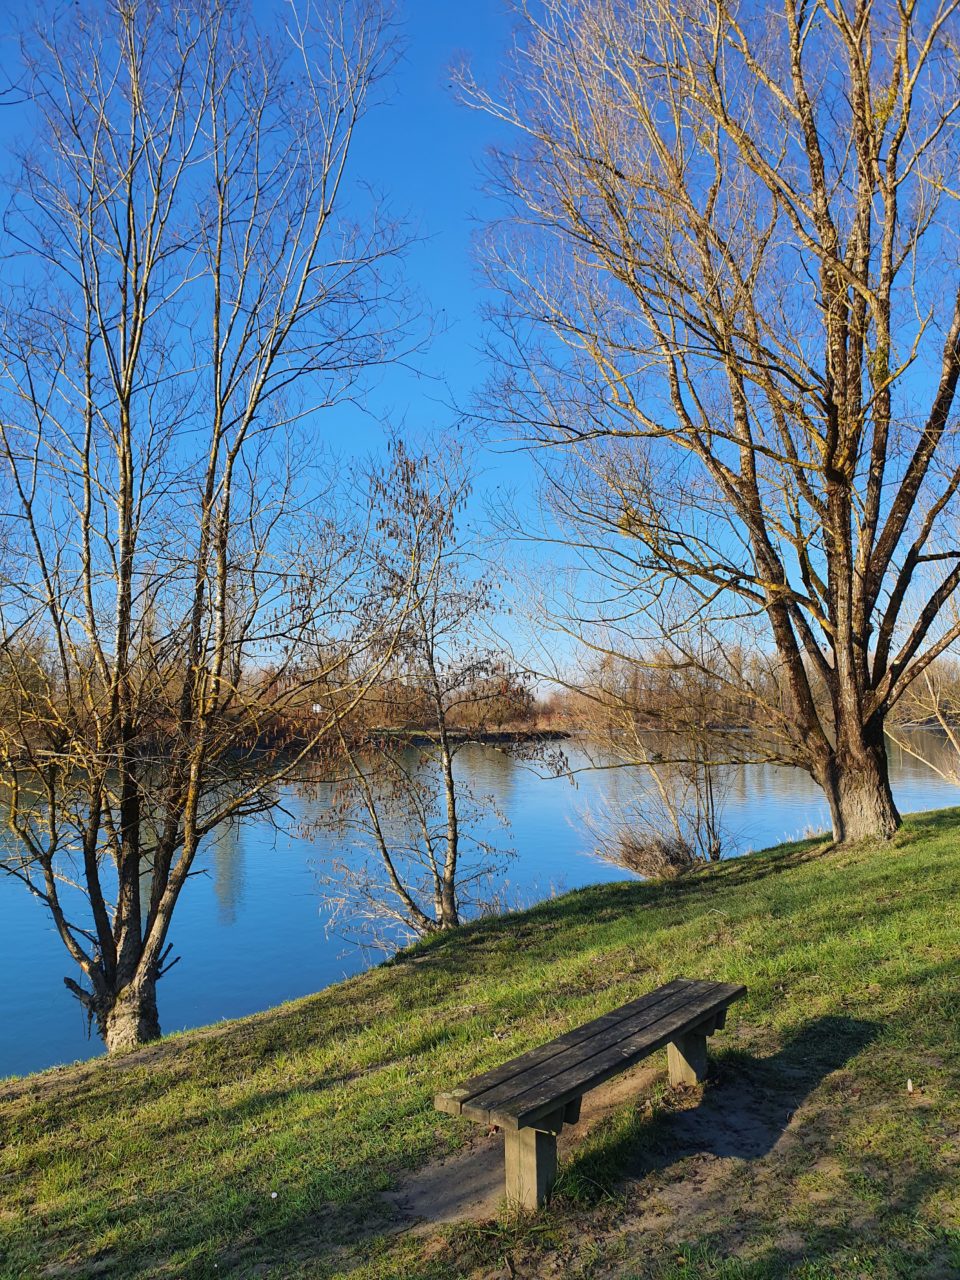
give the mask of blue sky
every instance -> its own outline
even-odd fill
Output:
[[[453,405],[466,407],[485,376],[480,313],[483,293],[474,261],[473,240],[492,203],[483,193],[481,168],[485,152],[497,136],[495,121],[458,103],[449,68],[464,56],[484,79],[496,78],[511,37],[511,16],[503,0],[471,0],[461,4],[440,0],[408,0],[398,6],[399,27],[405,48],[385,101],[366,118],[353,155],[355,177],[374,185],[419,241],[407,251],[406,278],[438,321],[439,332],[414,362],[415,368],[392,369],[380,376],[367,404],[374,420],[346,411],[327,415],[332,444],[351,449],[375,446],[383,434],[376,418],[389,415],[413,430],[450,428],[457,418]],[[524,469],[520,460],[501,457],[495,468],[506,478]]]
[[[374,373],[365,381],[355,404],[348,403],[320,412],[311,427],[319,446],[338,457],[361,457],[381,451],[392,427],[410,434],[456,432],[460,410],[469,410],[489,373],[483,352],[482,288],[474,251],[475,237],[494,211],[491,199],[484,194],[482,169],[486,153],[503,129],[490,117],[461,105],[452,82],[452,66],[466,59],[480,80],[488,83],[499,79],[512,38],[514,16],[506,0],[396,0],[396,26],[402,53],[395,70],[355,137],[351,169],[352,181],[369,186],[416,239],[406,253],[402,275],[426,313],[435,317],[435,335],[409,362]],[[531,516],[535,497],[534,468],[526,455],[505,445],[469,450],[476,473],[475,497],[468,514],[471,528],[487,533],[486,506],[506,494]],[[5,170],[11,163],[10,151],[33,131],[30,108],[14,95],[0,109],[0,149]],[[17,64],[14,32],[24,16],[0,0],[0,56],[9,73]],[[274,10],[282,15],[282,0],[250,0],[253,14]]]
[[[406,257],[406,278],[438,321],[438,332],[410,367],[388,369],[376,378],[362,410],[346,405],[323,414],[319,434],[334,451],[364,454],[380,448],[390,422],[410,432],[457,432],[458,409],[468,409],[490,372],[483,350],[482,304],[487,293],[480,280],[473,243],[482,227],[496,212],[493,200],[485,194],[482,168],[489,148],[508,135],[491,117],[462,105],[451,80],[451,66],[466,59],[479,80],[490,84],[501,76],[512,39],[514,17],[505,0],[398,0],[399,29],[405,50],[384,103],[368,116],[353,155],[355,176],[374,184],[418,238]],[[533,523],[537,481],[530,458],[504,440],[470,453],[476,472],[474,501],[467,515],[473,528],[495,540],[504,559],[503,586],[509,604],[524,609],[523,562],[530,562],[533,548],[515,543],[506,548],[486,517],[487,508],[506,502]],[[525,649],[521,616],[516,611],[499,623],[512,642]]]
[[[325,413],[317,431],[334,450],[357,454],[380,446],[387,415],[413,430],[448,427],[456,418],[449,404],[467,405],[484,376],[481,354],[480,289],[471,242],[490,205],[482,193],[481,166],[485,150],[496,137],[496,122],[459,104],[450,78],[451,65],[465,57],[484,79],[497,77],[511,37],[512,18],[505,0],[396,0],[397,34],[404,51],[390,83],[383,86],[383,101],[371,110],[356,137],[352,161],[353,181],[369,185],[418,240],[407,252],[404,275],[426,310],[437,317],[439,333],[415,360],[416,368],[392,369],[370,381],[364,413],[346,407]],[[0,118],[0,146],[5,170],[10,166],[10,150],[33,130],[29,108],[15,95],[4,98]],[[16,73],[15,32],[24,14],[0,0],[0,58],[8,76]],[[257,13],[264,0],[254,0],[250,8]],[[281,12],[281,0],[265,0]]]

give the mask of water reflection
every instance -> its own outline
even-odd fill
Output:
[[[244,879],[242,827],[235,823],[226,823],[213,839],[211,851],[212,872],[214,892],[218,906],[219,919],[222,924],[233,925],[236,921],[243,891]]]
[[[160,984],[161,1021],[166,1032],[249,1013],[320,988],[368,965],[369,957],[326,933],[317,895],[316,871],[334,855],[346,852],[330,832],[305,841],[301,831],[315,824],[330,796],[321,788],[308,795],[292,788],[284,795],[284,828],[278,831],[267,819],[221,832],[198,859],[197,869],[207,872],[192,879],[177,909],[171,939],[182,960]],[[507,834],[491,827],[493,841],[517,850],[497,894],[511,904],[533,901],[561,890],[625,877],[623,871],[593,857],[593,842],[582,818],[586,808],[637,799],[646,783],[637,769],[588,770],[589,760],[575,746],[567,749],[576,780],[540,777],[538,771],[489,748],[465,748],[460,758],[477,795],[490,794],[512,824]],[[43,909],[16,884],[0,876],[0,967],[18,978],[0,989],[0,1076],[101,1053],[99,1041],[86,1040],[77,1004],[61,985],[72,966]],[[827,807],[817,786],[801,771],[770,765],[733,769],[728,779],[727,824],[735,851],[757,848],[828,826]],[[960,789],[891,743],[890,758],[894,794],[902,812],[959,804]],[[949,748],[940,734],[916,730],[909,742],[944,768],[950,763]]]
[[[955,751],[942,730],[925,729],[912,729],[893,739],[888,739],[888,748],[891,770],[895,778],[902,781],[908,778],[922,781],[930,776],[931,770],[937,773],[948,783],[958,775],[960,764]]]

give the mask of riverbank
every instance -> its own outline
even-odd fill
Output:
[[[545,743],[566,741],[582,735],[568,728],[541,727],[534,725],[493,729],[452,727],[447,730],[448,741],[459,746],[468,744],[495,747],[535,745]],[[308,750],[313,739],[310,732],[301,725],[284,723],[260,734],[244,750],[275,750],[280,746],[294,755]],[[379,739],[396,740],[409,747],[435,746],[439,744],[439,731],[427,728],[389,726],[366,728],[364,737],[355,740],[361,748],[367,743]]]
[[[447,735],[449,742],[459,745],[470,744],[481,746],[519,746],[570,740],[573,735],[569,729],[529,728],[494,730],[478,730],[450,729]],[[411,746],[439,746],[439,735],[437,731],[401,729],[385,729],[378,731],[385,738],[397,738]]]
[[[171,939],[181,960],[160,983],[160,1018],[165,1031],[183,1030],[252,1014],[317,991],[369,967],[371,957],[331,929],[320,896],[319,875],[344,853],[342,839],[328,824],[329,790],[291,785],[282,790],[280,823],[269,814],[221,831],[205,845],[178,910]],[[591,856],[607,815],[645,804],[651,779],[642,770],[601,767],[615,762],[577,739],[548,746],[547,752],[562,750],[576,784],[521,751],[469,745],[457,754],[460,780],[483,804],[474,833],[491,848],[518,851],[502,863],[488,886],[489,898],[517,909],[589,884],[624,879],[625,871]],[[88,1037],[78,1005],[62,984],[73,968],[42,904],[30,900],[12,877],[0,877],[0,973],[16,973],[18,980],[0,985],[0,1027],[16,1026],[17,1036],[0,1036],[0,1075],[23,1074],[98,1054],[99,1042]],[[721,781],[728,852],[738,854],[824,831],[830,819],[822,792],[804,772],[771,766],[748,766],[723,772]],[[893,748],[890,759],[895,799],[903,813],[960,805],[960,792],[910,756]],[[922,735],[916,746],[926,755],[930,736]]]
[[[308,998],[247,1019],[177,1036],[121,1059],[54,1070],[0,1085],[0,1273],[5,1277],[255,1276],[425,1280],[511,1276],[766,1280],[770,1277],[946,1277],[960,1272],[960,810],[913,816],[890,847],[838,849],[811,840],[783,846],[670,885],[616,884],[581,890],[504,919],[483,922]],[[659,1059],[627,1090],[608,1096],[584,1131],[572,1129],[554,1205],[532,1221],[497,1218],[484,1187],[460,1206],[473,1219],[413,1229],[410,1214],[435,1209],[440,1189],[460,1191],[497,1156],[497,1141],[432,1110],[433,1092],[679,974],[746,983],[750,994],[713,1042],[713,1075],[705,1090],[669,1095]]]

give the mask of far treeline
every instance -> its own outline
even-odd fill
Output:
[[[171,963],[170,924],[204,842],[219,825],[279,811],[285,785],[323,785],[345,849],[327,889],[347,931],[371,928],[384,943],[446,927],[491,904],[483,881],[498,854],[478,834],[490,801],[467,793],[457,761],[470,737],[495,732],[560,771],[564,761],[530,730],[580,728],[649,774],[665,814],[661,861],[717,857],[715,766],[763,758],[804,768],[827,796],[836,841],[891,837],[901,823],[890,788],[886,732],[905,721],[937,722],[956,743],[960,475],[956,399],[960,371],[959,0],[784,0],[750,6],[722,0],[545,0],[516,4],[514,48],[495,92],[462,66],[453,75],[464,108],[490,115],[500,141],[485,169],[499,217],[479,240],[480,264],[490,286],[488,375],[468,426],[404,434],[384,423],[389,448],[367,467],[323,459],[329,428],[367,393],[370,371],[419,358],[430,329],[403,262],[411,238],[362,171],[357,138],[372,133],[402,75],[402,18],[379,0],[300,0],[278,7],[233,0],[77,2],[28,14],[2,90],[22,141],[3,169],[4,256],[0,265],[0,777],[8,834],[0,866],[45,908],[72,964],[67,983],[114,1050],[160,1035],[156,985]],[[533,459],[544,509],[497,538],[550,543],[524,607],[470,522],[470,460],[491,434]]]

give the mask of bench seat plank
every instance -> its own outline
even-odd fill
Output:
[[[632,1002],[498,1068],[470,1080],[456,1090],[437,1096],[437,1107],[476,1120],[512,1128],[523,1127],[574,1099],[671,1041],[678,1034],[721,1014],[728,1005],[745,993],[745,988],[731,984],[678,979],[648,996]]]
[[[644,996],[634,1000],[525,1053],[496,1068],[471,1078],[459,1087],[441,1092],[436,1099],[437,1108],[455,1116],[461,1114],[463,1103],[518,1076],[529,1069],[557,1056],[565,1050],[585,1043],[602,1031],[616,1026],[635,1014],[655,1007],[673,995],[684,991],[689,984],[689,980],[677,979]]]
[[[498,1106],[494,1122],[504,1127],[522,1127],[534,1125],[538,1118],[553,1111],[589,1091],[665,1046],[681,1034],[705,1023],[712,1029],[709,1015],[721,1012],[731,1000],[726,993],[713,993],[714,999],[705,997],[697,1002],[699,1008],[684,1007],[670,1011],[655,1022],[592,1055],[588,1060],[573,1063],[547,1080]],[[462,1113],[476,1119],[470,1109],[471,1102]]]
[[[692,1018],[702,1020],[715,1010],[718,984],[713,982],[696,982],[674,992],[664,1000],[621,1019],[608,1028],[598,1028],[594,1035],[577,1045],[567,1048],[543,1063],[523,1071],[501,1085],[474,1095],[464,1101],[464,1114],[473,1114],[473,1109],[494,1113],[516,1114],[514,1101],[537,1091],[545,1091],[549,1097],[553,1080],[573,1069],[580,1071],[585,1081],[591,1078],[591,1066],[598,1056],[609,1050],[618,1050],[627,1042],[641,1041],[645,1033],[650,1032],[651,1041],[657,1038],[657,1030],[665,1018],[679,1016],[681,1024],[687,1024]]]

